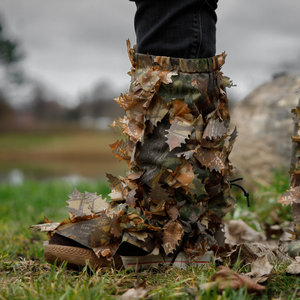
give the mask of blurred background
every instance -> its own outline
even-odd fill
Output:
[[[116,136],[108,126],[121,112],[118,106],[112,99],[127,89],[129,82],[128,72],[130,67],[124,42],[129,38],[133,44],[135,40],[133,21],[135,10],[135,4],[126,0],[84,0],[54,0],[50,1],[32,0],[0,0],[0,181],[19,183],[26,179],[36,179],[63,178],[67,180],[79,180],[83,178],[103,178],[106,172],[117,174],[123,173],[126,167],[112,156],[108,145],[114,142]],[[228,56],[223,71],[237,85],[228,92],[233,105],[235,121],[248,141],[251,128],[254,122],[253,140],[257,141],[258,137],[265,139],[262,133],[269,135],[274,119],[268,119],[269,113],[265,112],[264,116],[267,120],[258,117],[262,106],[268,103],[270,111],[274,111],[274,103],[287,113],[275,115],[281,120],[290,119],[290,108],[296,104],[299,97],[300,41],[300,4],[299,0],[254,0],[250,1],[224,0],[219,2],[217,32],[217,52],[227,51]],[[271,144],[270,149],[263,150],[263,164],[268,164],[267,168],[287,167],[288,155],[280,162],[280,158],[290,151]],[[239,151],[245,153],[241,158],[237,153],[233,159],[242,166],[246,158],[247,166],[241,170],[249,174],[249,156],[257,157],[258,151],[247,152]],[[248,115],[249,123],[241,122],[251,110],[246,107],[253,105],[257,108],[255,121]],[[273,132],[278,132],[280,128],[285,128],[283,135],[289,140],[291,124],[286,129],[280,122]],[[261,170],[261,163],[256,161],[256,168]],[[281,99],[287,99],[290,95],[291,101],[286,103]],[[278,156],[268,160],[276,152]],[[256,149],[255,143],[251,142],[252,148]],[[243,133],[243,126],[247,128],[247,132]],[[274,87],[283,87],[277,91]],[[260,177],[265,180],[265,174]],[[259,177],[255,172],[253,176]]]

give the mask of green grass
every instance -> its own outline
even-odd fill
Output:
[[[290,299],[296,299],[297,289],[300,285],[300,279],[295,276],[286,276],[284,265],[277,265],[271,277],[268,281],[266,292],[261,296],[250,295],[243,289],[236,291],[228,289],[221,293],[214,289],[205,292],[200,289],[201,284],[207,281],[215,271],[216,267],[212,264],[205,270],[194,267],[184,270],[165,267],[158,270],[154,269],[137,273],[124,270],[105,269],[94,272],[85,269],[80,272],[69,271],[64,267],[49,266],[44,260],[42,243],[46,238],[45,234],[30,231],[29,226],[43,221],[44,215],[53,221],[60,221],[67,216],[65,207],[68,194],[72,192],[74,186],[60,182],[48,182],[27,182],[18,186],[0,184],[0,299],[115,299],[129,288],[140,286],[145,286],[148,291],[147,298],[152,299],[269,299],[273,298]],[[240,217],[245,219],[251,226],[263,228],[265,223],[262,218],[268,211],[277,209],[277,204],[272,199],[277,197],[285,188],[287,184],[287,178],[276,175],[275,182],[272,187],[259,189],[261,197],[254,196],[255,200],[249,212],[242,197],[238,194],[239,202],[237,208],[238,212],[231,215],[236,218]],[[109,192],[107,185],[101,182],[88,182],[75,185],[79,191],[88,191],[101,193],[105,195]],[[289,211],[284,209],[279,217],[284,221],[289,219]],[[271,218],[269,222],[277,223]],[[241,267],[237,266],[237,270],[241,271]]]
[[[0,133],[0,176],[5,175],[14,169],[18,169],[24,173],[27,178],[41,178],[62,176],[72,174],[78,174],[88,178],[105,178],[105,172],[119,174],[124,172],[125,163],[120,163],[112,154],[109,145],[113,143],[117,138],[115,134],[109,131],[84,130],[55,130],[43,132],[20,132]]]
[[[250,207],[248,207],[245,197],[234,188],[233,193],[236,199],[236,206],[233,212],[227,215],[226,219],[241,219],[256,230],[260,232],[265,232],[266,228],[273,225],[278,225],[283,228],[286,224],[288,222],[292,221],[291,214],[291,210],[289,206],[282,206],[278,201],[279,196],[287,190],[289,186],[289,178],[287,172],[275,171],[274,176],[273,184],[269,186],[258,186],[255,192],[250,193]]]

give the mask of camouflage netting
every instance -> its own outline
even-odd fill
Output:
[[[294,232],[292,238],[300,240],[300,99],[298,105],[295,109],[291,110],[294,115],[294,134],[292,137],[293,146],[292,147],[292,153],[290,173],[290,187],[288,191],[284,194],[283,194],[279,200],[280,203],[284,205],[291,205],[292,209],[292,214],[294,222]]]
[[[99,195],[87,193],[83,194],[76,191],[70,196],[69,205],[70,218],[62,223],[49,225],[50,236],[56,233],[70,238],[95,251],[96,255],[111,259],[117,251],[123,255],[158,253],[169,255],[181,248],[191,260],[203,255],[206,251],[223,243],[222,218],[233,206],[228,178],[232,169],[228,157],[236,137],[236,130],[229,132],[230,119],[225,88],[231,85],[229,79],[223,76],[220,70],[225,61],[225,54],[203,59],[179,59],[136,54],[128,42],[128,51],[132,66],[130,73],[131,81],[129,92],[115,99],[125,111],[125,116],[114,122],[112,126],[120,130],[124,137],[111,145],[112,151],[116,157],[127,162],[130,170],[126,178],[107,175],[111,188],[110,199],[106,203]]]

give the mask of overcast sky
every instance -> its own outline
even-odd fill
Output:
[[[135,39],[133,24],[135,4],[125,0],[0,0],[0,12],[4,18],[9,32],[21,42],[25,55],[24,68],[31,76],[43,81],[55,88],[72,101],[81,93],[89,89],[97,82],[103,79],[111,81],[115,88],[120,91],[128,86],[129,78],[127,72],[130,66],[128,60],[126,51],[125,40],[129,37],[133,43]],[[300,0],[220,0],[218,9],[217,40],[217,51],[221,52],[225,50],[228,55],[226,65],[222,70],[236,83],[235,94],[240,98],[244,96],[252,89],[264,81],[270,79],[273,73],[281,71],[288,66],[296,70],[300,65]]]

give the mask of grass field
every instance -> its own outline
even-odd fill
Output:
[[[105,177],[105,172],[112,173],[119,173],[124,170],[125,164],[118,161],[112,154],[109,146],[118,138],[112,131],[86,130],[82,129],[64,130],[40,132],[13,132],[0,134],[0,166],[1,164],[0,176],[8,172],[13,169],[18,169],[22,171],[26,177],[37,179],[62,176],[75,174],[90,178],[101,178]]]
[[[80,272],[70,271],[63,267],[56,267],[48,265],[43,258],[43,249],[42,242],[47,239],[44,234],[33,232],[28,227],[43,221],[44,215],[53,221],[60,221],[67,216],[65,207],[68,194],[72,192],[74,186],[60,182],[49,181],[47,182],[26,182],[18,186],[0,184],[0,299],[114,299],[121,295],[129,288],[140,286],[145,286],[148,292],[147,297],[151,299],[296,299],[300,282],[300,278],[295,276],[287,276],[285,272],[285,266],[277,265],[267,284],[267,291],[261,296],[250,295],[243,289],[236,291],[228,289],[221,293],[214,289],[207,291],[202,291],[199,286],[208,280],[215,270],[215,266],[211,265],[206,271],[192,266],[187,270],[179,270],[171,268],[165,268],[140,272],[118,271],[111,269],[104,269],[94,273],[85,269]],[[287,179],[277,175],[273,186],[268,188],[260,188],[260,197],[255,197],[255,201],[249,211],[246,208],[244,199],[240,198],[235,213],[231,217],[244,219],[254,228],[262,230],[270,211],[274,211],[283,221],[289,219],[289,209],[282,210],[274,199],[287,187]],[[105,182],[87,182],[78,184],[77,188],[81,191],[89,191],[107,194],[109,190]],[[238,272],[241,267],[237,264],[235,268]],[[267,222],[272,222],[272,217]]]

